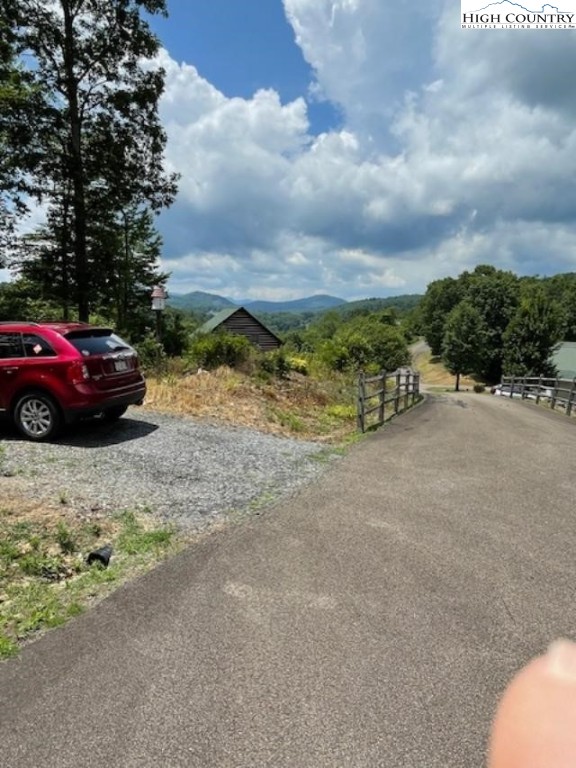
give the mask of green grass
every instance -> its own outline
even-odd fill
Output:
[[[113,520],[83,522],[72,519],[52,521],[20,520],[5,510],[0,510],[0,659],[15,655],[23,642],[38,632],[59,626],[83,612],[90,601],[109,593],[115,585],[150,567],[169,552],[177,550],[181,542],[170,527],[152,527],[148,519],[145,526],[133,512],[127,511],[116,515]],[[87,552],[109,543],[113,545],[113,555],[108,569],[98,565],[87,566],[86,559]]]
[[[283,427],[287,428],[292,432],[303,432],[305,429],[305,425],[302,419],[292,412],[271,406],[268,408],[269,418],[273,421],[275,421]]]

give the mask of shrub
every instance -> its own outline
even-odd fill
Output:
[[[136,345],[135,345],[138,355],[141,367],[145,370],[153,370],[163,367],[166,360],[166,356],[163,347],[153,335],[149,335]]]
[[[292,368],[289,359],[281,349],[273,352],[264,353],[259,360],[259,368],[266,373],[282,378],[286,378]]]
[[[217,332],[196,337],[191,344],[189,358],[197,366],[211,370],[224,366],[235,368],[247,360],[251,353],[253,348],[248,339],[242,336],[224,332]]]
[[[308,361],[306,358],[288,355],[286,358],[291,370],[306,376],[309,372]]]
[[[473,389],[475,393],[483,393],[485,390],[485,386],[482,384],[477,384],[479,383],[475,384],[474,383]]]

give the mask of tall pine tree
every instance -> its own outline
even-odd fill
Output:
[[[22,159],[29,193],[50,204],[53,216],[43,234],[53,237],[52,258],[67,259],[58,266],[62,276],[63,306],[72,296],[80,320],[88,320],[91,305],[97,307],[104,298],[98,292],[101,285],[102,252],[108,249],[118,221],[126,210],[157,211],[172,202],[176,192],[176,176],[165,173],[163,159],[166,137],[158,116],[158,102],[164,86],[164,72],[151,62],[160,45],[141,12],[166,15],[165,0],[56,0],[48,4],[42,0],[0,0],[0,17],[7,21],[13,54],[28,53],[23,59],[26,79],[36,97],[34,120],[34,152]],[[124,248],[111,257],[117,273],[127,254]],[[102,222],[111,222],[112,232],[102,227]],[[0,113],[5,104],[0,90]]]

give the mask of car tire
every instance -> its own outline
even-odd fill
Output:
[[[125,413],[128,407],[129,406],[116,406],[105,409],[103,413],[103,417],[105,421],[112,422],[119,420]]]
[[[48,440],[56,436],[62,427],[62,417],[58,406],[52,397],[43,392],[37,391],[28,392],[17,400],[13,413],[13,419],[16,427],[23,436],[30,440],[38,442]]]

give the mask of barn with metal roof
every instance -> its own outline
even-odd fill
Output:
[[[235,307],[225,309],[215,315],[197,330],[198,334],[209,333],[221,330],[238,335],[245,336],[248,340],[262,351],[271,351],[277,349],[282,345],[282,341],[259,320],[243,307]]]

